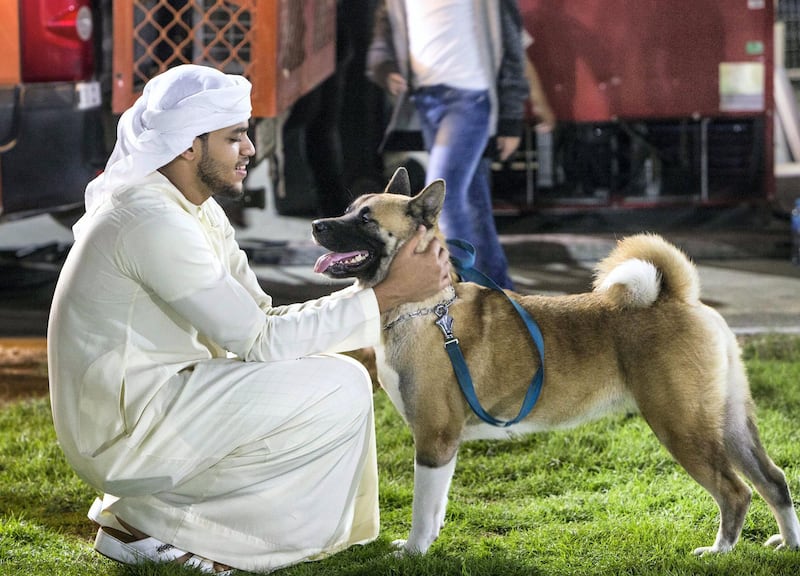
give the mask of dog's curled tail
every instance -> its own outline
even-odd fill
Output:
[[[626,307],[648,307],[661,298],[673,298],[686,302],[698,302],[700,293],[700,284],[696,268],[682,251],[656,234],[638,234],[620,240],[614,250],[598,264],[595,271],[594,290],[598,292],[604,292],[616,305]]]

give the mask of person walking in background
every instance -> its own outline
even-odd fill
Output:
[[[316,195],[316,211],[318,217],[333,217],[342,215],[353,199],[345,184],[344,158],[339,125],[345,92],[348,68],[353,58],[350,25],[345,8],[346,0],[337,0],[335,68],[331,75],[310,91],[298,99],[292,106],[288,117],[281,129],[286,133],[301,129],[303,148],[314,182]]]
[[[395,97],[394,111],[387,127],[387,135],[397,129],[406,129],[418,120],[429,157],[425,183],[441,178],[446,182],[446,196],[439,222],[446,237],[466,240],[476,247],[476,267],[504,288],[512,288],[507,260],[499,240],[493,218],[490,185],[490,156],[505,162],[520,145],[525,105],[529,92],[522,41],[522,21],[516,0],[384,0],[376,9],[373,37],[367,57],[367,76]]]
[[[306,303],[273,308],[234,237],[234,229],[212,196],[241,196],[248,165],[256,150],[248,135],[251,84],[244,78],[201,66],[182,64],[155,77],[146,84],[142,96],[120,117],[116,144],[104,172],[86,187],[86,213],[74,227],[75,239],[56,285],[48,327],[48,367],[54,424],[60,446],[77,475],[105,496],[92,506],[88,516],[100,525],[94,549],[123,563],[175,561],[217,573],[232,568],[261,572],[324,556],[377,537],[379,525],[375,441],[371,381],[365,367],[338,353],[379,343],[382,311],[406,302],[432,296],[450,283],[447,255],[437,240],[417,254],[423,228],[405,245],[385,280],[368,291],[351,287]]]

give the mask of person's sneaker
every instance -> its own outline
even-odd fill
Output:
[[[177,548],[140,532],[127,525],[112,514],[102,511],[102,502],[98,498],[92,506],[88,514],[89,518],[100,525],[93,548],[99,553],[108,558],[124,564],[136,564],[144,562],[172,562],[200,569],[204,572],[224,576],[230,575],[233,571],[228,567]]]
[[[185,556],[186,552],[151,537],[137,539],[133,536],[110,528],[100,526],[95,541],[94,548],[97,552],[113,560],[127,564],[134,564],[147,561],[160,562],[169,562]]]

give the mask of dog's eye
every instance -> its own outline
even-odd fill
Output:
[[[369,210],[365,209],[361,211],[360,216],[361,221],[365,224],[369,224],[372,221],[371,216]]]

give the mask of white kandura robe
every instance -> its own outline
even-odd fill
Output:
[[[370,380],[363,366],[348,358],[327,353],[377,344],[380,330],[379,311],[373,291],[349,288],[306,303],[273,308],[234,239],[234,231],[220,206],[211,199],[199,207],[187,201],[164,176],[156,172],[141,184],[114,194],[71,249],[55,291],[48,329],[48,350],[52,408],[58,439],[70,464],[86,482],[105,493],[105,508],[143,532],[180,548],[244,570],[268,570],[324,555],[376,538],[378,531],[377,470]]]

